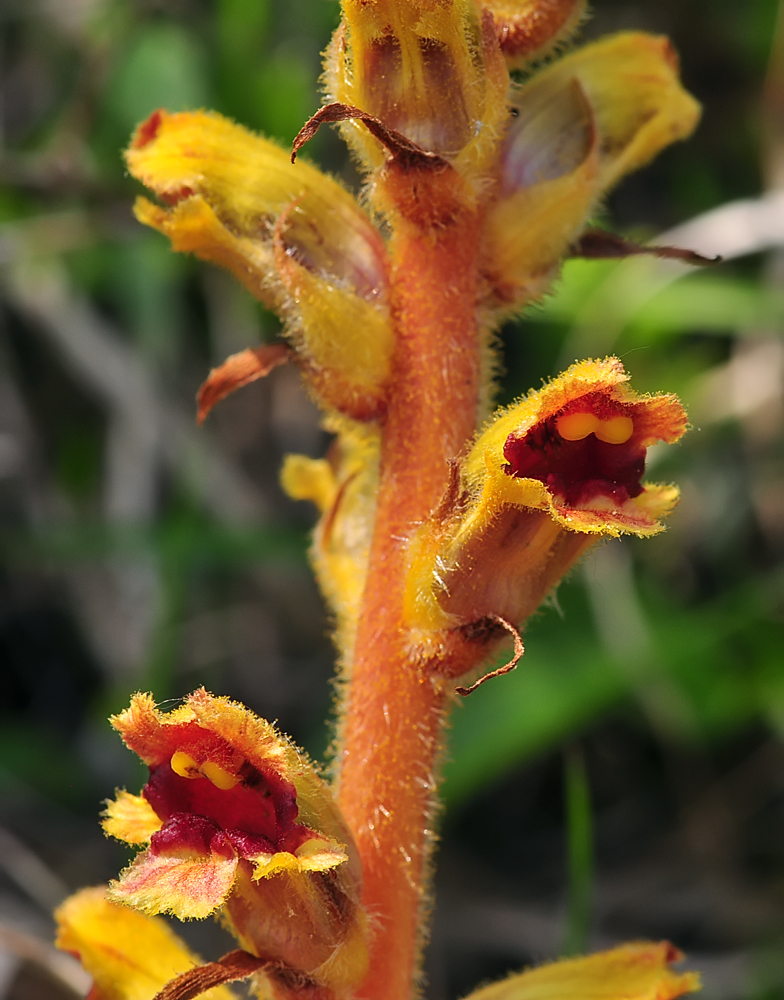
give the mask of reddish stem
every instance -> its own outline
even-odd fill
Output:
[[[365,1000],[407,1000],[413,995],[420,953],[437,772],[446,694],[444,684],[431,676],[423,677],[413,662],[402,614],[408,535],[437,504],[448,482],[448,460],[457,456],[474,433],[478,408],[479,352],[475,310],[478,219],[469,213],[434,235],[411,226],[396,233],[392,299],[398,339],[392,393],[383,429],[381,472],[375,528],[344,719],[339,795],[344,814],[357,839],[364,869],[364,901],[376,924],[369,975],[358,994]]]

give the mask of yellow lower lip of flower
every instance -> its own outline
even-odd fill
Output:
[[[673,485],[644,483],[640,495],[630,498],[615,499],[612,495],[598,491],[570,504],[563,493],[554,492],[539,480],[531,478],[515,478],[496,466],[490,466],[485,484],[484,503],[476,513],[476,521],[466,523],[465,532],[472,532],[499,515],[504,507],[547,511],[554,521],[570,531],[614,537],[624,534],[633,534],[639,537],[650,537],[664,530],[662,519],[672,512],[679,498],[679,489]]]

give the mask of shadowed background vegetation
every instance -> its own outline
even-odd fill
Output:
[[[212,107],[287,144],[318,104],[319,54],[339,16],[334,0],[0,0],[0,1000],[69,996],[85,987],[77,972],[51,955],[49,910],[67,891],[114,876],[128,855],[98,830],[99,804],[120,785],[136,791],[144,775],[104,721],[138,688],[174,700],[199,685],[241,699],[322,759],[327,749],[332,654],[328,624],[306,562],[311,510],[286,500],[276,482],[282,456],[291,450],[321,456],[328,441],[293,369],[281,368],[219,405],[202,430],[194,427],[194,393],[210,367],[238,349],[274,337],[279,326],[230,277],[169,251],[165,238],[136,224],[129,209],[138,187],[124,174],[120,152],[135,124],[152,110]],[[784,998],[784,253],[784,38],[776,37],[777,0],[600,0],[583,38],[630,27],[668,33],[681,53],[685,82],[706,107],[697,135],[622,184],[607,202],[600,224],[642,240],[687,222],[677,239],[728,260],[698,273],[658,262],[568,262],[551,298],[502,332],[505,371],[499,399],[505,403],[581,356],[621,355],[640,389],[677,391],[689,408],[694,429],[680,446],[651,454],[651,478],[680,482],[684,496],[665,537],[604,545],[580,567],[525,632],[526,654],[516,673],[486,686],[457,708],[449,747],[433,941],[428,960],[429,1000],[455,1000],[482,979],[561,953],[642,937],[671,937],[706,974],[706,999]],[[307,153],[353,186],[357,178],[335,135],[324,128]],[[226,951],[218,927],[210,923],[185,928],[207,959]]]

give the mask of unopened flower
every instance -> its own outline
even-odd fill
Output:
[[[141,197],[136,204],[137,218],[167,235],[175,248],[229,269],[253,295],[281,314],[305,377],[324,406],[364,419],[379,413],[391,361],[392,336],[387,303],[386,249],[376,228],[345,188],[304,162],[293,167],[283,149],[212,112],[171,114],[159,110],[138,128],[126,156],[129,170],[155,192],[165,208]],[[234,386],[248,383],[247,370]]]
[[[173,248],[228,268],[253,294],[282,315],[293,354],[316,398],[328,410],[362,420],[383,419],[395,348],[391,309],[399,288],[410,283],[418,262],[399,257],[395,236],[409,225],[434,233],[462,224],[465,240],[479,247],[477,305],[490,325],[541,295],[553,278],[561,258],[580,233],[599,198],[624,175],[694,128],[699,106],[679,85],[676,58],[667,40],[633,32],[617,35],[580,49],[533,74],[522,87],[511,86],[505,62],[541,55],[579,20],[583,6],[575,0],[476,5],[468,0],[345,0],[343,22],[328,53],[326,79],[333,102],[314,118],[339,122],[372,179],[367,194],[371,209],[385,224],[382,230],[344,188],[305,162],[292,165],[283,149],[214,113],[155,113],[137,129],[126,157],[130,172],[154,192],[161,204],[138,199],[136,216],[171,238]],[[206,391],[211,402],[270,370],[268,357],[249,350],[211,375],[221,392]]]
[[[330,100],[360,108],[426,151],[447,157],[463,172],[475,179],[486,166],[506,126],[508,75],[497,39],[491,12],[469,0],[406,0],[402,3],[397,0],[345,0],[343,24],[334,37],[326,59],[326,79]],[[343,127],[344,134],[367,168],[380,166],[386,158],[385,147],[360,124],[349,120]]]
[[[202,918],[219,911],[245,951],[326,985],[339,994],[363,976],[367,958],[366,921],[360,904],[361,870],[352,839],[325,784],[291,743],[242,706],[199,689],[174,711],[162,714],[148,695],[135,695],[129,708],[112,720],[126,743],[151,769],[141,797],[122,791],[106,810],[104,831],[133,844],[149,844],[110,887],[109,898],[150,914],[171,913],[182,919]]]
[[[579,362],[541,389],[499,413],[478,438],[455,477],[451,489],[433,516],[419,528],[411,546],[406,618],[413,629],[421,629],[423,637],[448,634],[494,617],[516,624],[528,618],[579,557],[600,538],[631,534],[646,538],[663,529],[662,520],[677,502],[677,487],[643,482],[647,448],[659,441],[674,443],[686,431],[686,413],[674,395],[638,395],[628,385],[628,378],[619,359]]]

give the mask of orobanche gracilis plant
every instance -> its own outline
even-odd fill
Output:
[[[77,893],[59,909],[59,946],[77,954],[94,979],[93,997],[108,1000],[229,998],[226,982],[250,977],[257,996],[279,1000],[407,1000],[418,995],[443,729],[451,702],[472,690],[501,643],[514,643],[509,670],[523,653],[518,629],[581,556],[604,536],[656,534],[678,498],[676,487],[643,482],[647,447],[681,437],[687,418],[676,397],[634,393],[619,359],[585,360],[507,409],[492,412],[497,326],[548,291],[565,254],[616,255],[640,249],[585,225],[610,186],[695,128],[699,107],[679,86],[676,57],[666,38],[621,33],[554,58],[583,16],[582,0],[342,0],[343,18],[325,55],[326,103],[300,131],[291,153],[212,112],[155,113],[138,127],[127,153],[127,167],[158,199],[138,199],[136,217],[168,236],[174,249],[223,266],[285,321],[285,341],[243,351],[212,372],[199,394],[199,418],[224,396],[284,363],[297,365],[335,440],[326,459],[288,456],[281,479],[291,497],[313,501],[321,514],[312,546],[312,563],[333,616],[340,659],[340,714],[330,783],[284,736],[242,706],[200,690],[167,713],[142,693],[112,723],[150,770],[141,795],[120,791],[105,813],[104,831],[141,849],[111,886]],[[635,943],[601,954],[544,966],[477,991],[473,1000],[668,999],[697,989],[697,977],[669,969],[678,952],[667,943]],[[323,123],[337,123],[366,178],[360,201],[295,154]],[[238,950],[203,966],[155,914],[189,919],[217,914],[238,940]]]

